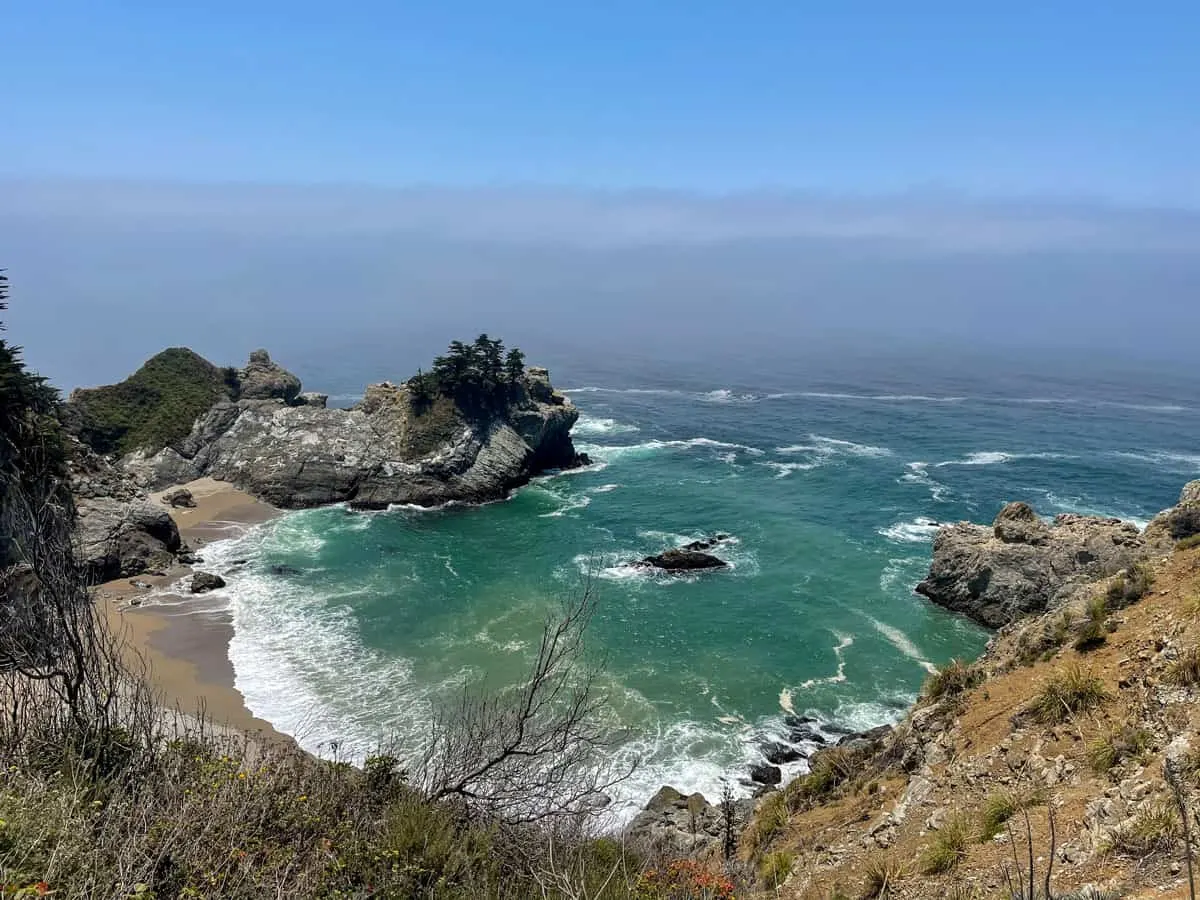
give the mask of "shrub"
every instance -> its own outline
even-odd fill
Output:
[[[1119,609],[1140,600],[1150,589],[1154,582],[1154,573],[1146,563],[1140,562],[1124,573],[1118,575],[1110,582],[1106,595],[1108,606],[1113,609]]]
[[[951,819],[936,833],[933,844],[921,855],[919,865],[922,873],[928,875],[940,874],[951,870],[965,857],[969,838],[969,831],[965,817],[956,816]]]
[[[1102,734],[1088,743],[1086,750],[1087,760],[1092,769],[1099,774],[1106,773],[1123,760],[1129,758],[1142,758],[1152,742],[1152,735],[1145,729],[1126,724],[1119,728]]]
[[[778,851],[769,854],[761,861],[758,867],[758,876],[760,881],[771,889],[778,889],[790,875],[795,861],[794,854],[784,851]]]
[[[787,827],[789,820],[788,797],[786,792],[775,791],[769,794],[762,800],[744,837],[749,853],[754,854],[769,845],[772,839]]]
[[[1008,820],[1022,808],[1021,799],[1014,793],[1006,791],[990,795],[985,803],[981,817],[980,842],[986,842],[991,840],[1002,831]]]
[[[1100,679],[1092,672],[1084,669],[1076,663],[1053,675],[1045,682],[1031,704],[1029,710],[1035,719],[1044,724],[1060,724],[1082,711],[1095,707],[1107,699],[1109,695]]]
[[[1194,534],[1185,538],[1184,538],[1176,543],[1176,550],[1190,550],[1200,546],[1200,534]]]
[[[634,893],[635,900],[734,900],[734,885],[722,875],[712,872],[695,860],[677,860],[660,869],[649,870],[642,873],[635,886]]]
[[[866,880],[862,896],[864,900],[872,900],[888,897],[901,877],[902,871],[899,861],[892,856],[880,854],[870,858],[865,865]]]
[[[1095,595],[1089,599],[1085,609],[1085,615],[1077,631],[1074,646],[1077,651],[1085,652],[1101,645],[1107,640],[1107,632],[1106,622],[1108,614],[1108,598],[1104,595]]]
[[[1172,805],[1163,801],[1149,802],[1132,820],[1112,832],[1105,848],[1110,853],[1123,854],[1142,858],[1157,852],[1171,850],[1180,836],[1181,827],[1177,812]]]
[[[956,696],[978,685],[982,679],[982,673],[973,667],[957,659],[953,659],[948,663],[930,675],[924,686],[924,694],[927,699],[935,701],[948,696]]]
[[[858,757],[854,752],[846,748],[835,747],[818,751],[810,760],[811,770],[809,774],[791,782],[783,792],[791,808],[796,810],[806,803],[811,803],[832,795],[837,789],[856,774],[858,767]]]
[[[1169,665],[1164,674],[1165,681],[1180,686],[1191,686],[1200,683],[1200,647],[1193,646],[1180,652],[1179,656]]]

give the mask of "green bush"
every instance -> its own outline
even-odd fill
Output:
[[[131,376],[118,384],[74,391],[68,404],[67,423],[83,442],[102,455],[127,453],[140,449],[156,451],[181,440],[189,434],[196,419],[219,401],[232,396],[228,370],[219,369],[188,348],[172,348],[155,355]]]
[[[1177,550],[1190,550],[1200,546],[1200,534],[1194,534],[1180,540],[1175,545]]]

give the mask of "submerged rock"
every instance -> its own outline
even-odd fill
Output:
[[[1116,573],[1132,565],[1146,553],[1146,544],[1134,525],[1112,518],[1066,514],[1058,515],[1051,524],[1044,523],[1026,503],[1011,503],[1002,510],[991,527],[962,523],[942,527],[935,538],[930,571],[915,590],[938,604],[994,628],[1063,603],[1077,585]]]

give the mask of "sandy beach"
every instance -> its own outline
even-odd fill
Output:
[[[133,650],[141,654],[149,665],[153,683],[163,694],[165,703],[187,714],[205,713],[215,724],[284,739],[269,723],[252,715],[235,687],[235,674],[227,652],[234,629],[223,599],[207,595],[159,594],[153,589],[164,589],[190,574],[192,568],[181,565],[162,575],[146,575],[105,583],[98,588],[97,597],[113,623],[127,633]],[[276,509],[227,484],[207,478],[182,485],[191,491],[197,507],[170,510],[187,545],[203,558],[205,544],[233,537],[280,514]],[[160,503],[163,492],[151,496],[152,501]]]

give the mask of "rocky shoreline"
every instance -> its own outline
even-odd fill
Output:
[[[97,398],[124,385],[75,392],[65,415],[79,436],[72,440],[71,487],[80,512],[81,555],[97,582],[162,570],[189,558],[167,509],[147,502],[148,494],[205,477],[224,481],[277,508],[304,508],[345,502],[355,509],[382,509],[392,505],[440,506],[450,503],[480,503],[500,499],[541,473],[587,465],[591,461],[574,448],[570,432],[579,415],[571,401],[552,387],[547,370],[530,366],[513,375],[500,402],[468,404],[450,396],[423,396],[412,382],[370,384],[361,401],[349,409],[328,409],[326,395],[303,391],[300,379],[272,361],[267,351],[259,350],[241,370],[228,370],[229,393],[202,412],[184,436],[159,447],[141,448],[117,457],[100,454],[81,439],[103,434],[108,445],[113,430],[93,421]],[[174,363],[217,369],[188,351],[164,351]],[[176,494],[166,505],[186,508],[187,498]],[[140,371],[153,371],[157,356]],[[135,411],[152,418],[154,408]]]

